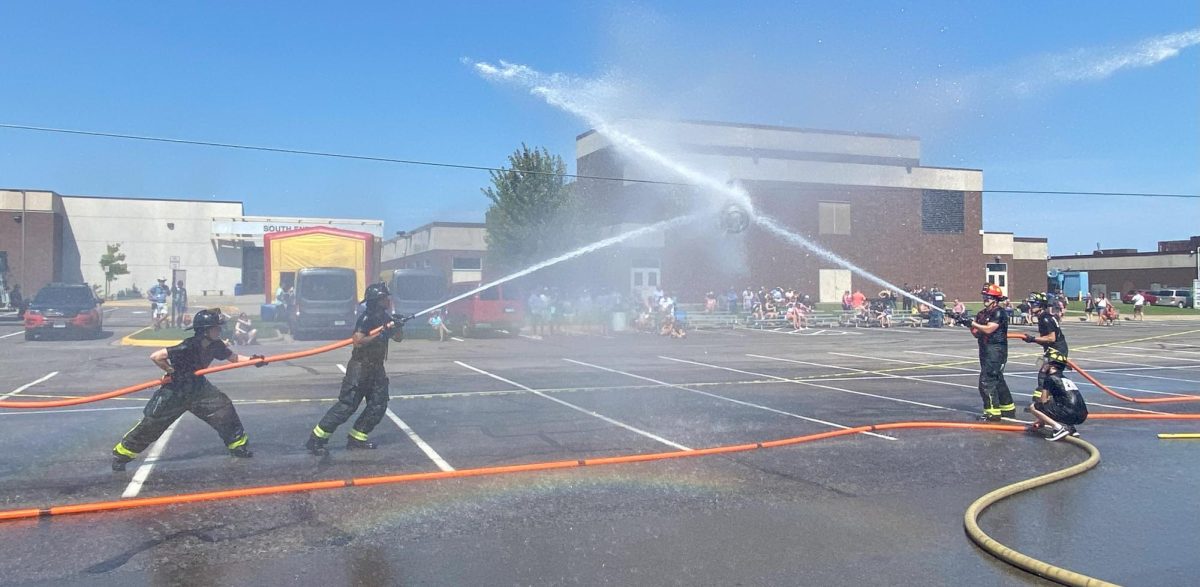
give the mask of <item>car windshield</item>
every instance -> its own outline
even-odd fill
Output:
[[[33,303],[38,304],[89,304],[94,302],[95,298],[90,290],[83,288],[69,287],[70,288],[59,287],[43,288],[36,296]]]
[[[407,275],[395,277],[392,290],[397,299],[403,300],[426,301],[439,301],[444,297],[446,290],[445,281],[441,276],[427,275]]]
[[[304,277],[300,280],[299,295],[301,300],[324,301],[340,301],[356,298],[355,281],[352,276],[338,275],[309,275]]]

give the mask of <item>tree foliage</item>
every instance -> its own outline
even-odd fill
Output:
[[[125,262],[126,255],[120,252],[120,243],[106,244],[107,252],[100,257],[99,264],[104,272],[105,280],[105,298],[109,297],[110,286],[117,276],[124,275],[129,273],[127,265]]]
[[[588,239],[592,235],[580,201],[565,177],[566,167],[562,158],[551,154],[544,148],[531,149],[524,144],[507,158],[510,169],[491,172],[492,185],[481,191],[492,202],[485,215],[489,263],[505,269],[518,269],[560,253]]]

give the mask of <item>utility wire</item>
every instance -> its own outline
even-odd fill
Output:
[[[118,133],[0,123],[0,128],[66,134],[201,146],[301,155],[446,168],[496,172],[503,173],[511,172],[582,179],[672,186],[699,187],[689,183],[627,178],[546,172],[541,171],[405,159],[253,145],[160,137]],[[1056,195],[1113,196],[1196,199],[1200,199],[1200,194],[1177,194],[1130,192],[1047,191],[1043,190],[1005,190],[983,189],[983,193],[1009,194]]]

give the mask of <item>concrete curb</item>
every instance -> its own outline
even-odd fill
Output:
[[[184,339],[164,339],[144,340],[131,338],[153,327],[147,326],[124,337],[119,342],[119,344],[125,346],[150,347],[156,347],[163,348],[173,346],[180,343]]]

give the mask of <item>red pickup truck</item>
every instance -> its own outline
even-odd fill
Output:
[[[478,332],[485,331],[501,332],[516,337],[525,321],[524,305],[518,290],[513,286],[502,284],[474,294],[450,304],[446,308],[446,326],[457,334],[466,337]],[[456,283],[451,287],[453,297],[479,287],[479,282]]]

